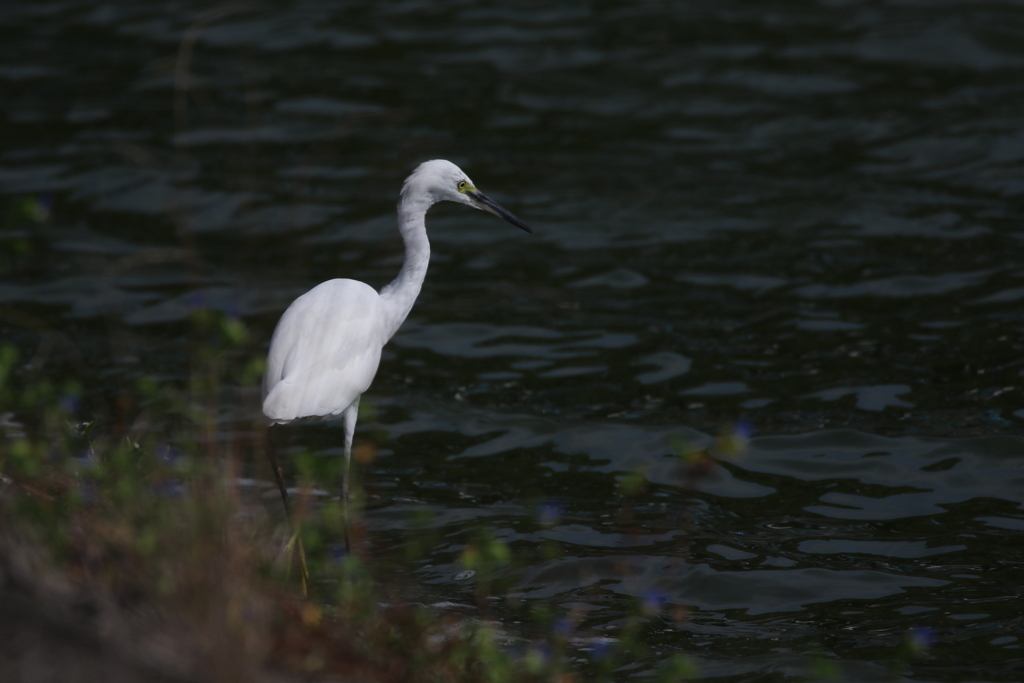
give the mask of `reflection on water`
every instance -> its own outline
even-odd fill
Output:
[[[929,626],[943,645],[905,669],[908,680],[1019,680],[1021,609],[1017,606],[1023,513],[1021,202],[1024,185],[1024,46],[1021,11],[1014,4],[694,3],[680,7],[567,5],[512,9],[491,5],[277,3],[212,19],[202,6],[70,2],[10,3],[0,9],[0,35],[9,48],[0,64],[1,338],[54,378],[73,372],[87,387],[82,410],[100,414],[110,431],[137,412],[139,378],[182,385],[189,362],[186,321],[196,310],[217,309],[243,321],[263,345],[288,301],[320,281],[342,275],[380,286],[392,279],[402,259],[392,210],[402,178],[421,160],[449,157],[538,231],[525,240],[478,216],[436,207],[427,218],[435,250],[427,283],[410,319],[389,347],[368,400],[378,410],[359,430],[378,456],[360,467],[376,551],[384,558],[418,532],[410,516],[428,509],[438,540],[414,572],[433,601],[467,605],[473,594],[457,561],[468,533],[482,523],[514,549],[507,600],[494,609],[511,634],[525,636],[519,601],[580,613],[580,657],[613,637],[639,601],[658,628],[649,656],[622,676],[650,670],[677,651],[692,655],[707,678],[796,680],[812,651],[837,661],[850,680],[879,680],[912,627]],[[723,461],[692,491],[680,479],[676,439],[703,449],[726,426],[743,419],[758,429],[743,458]],[[319,425],[292,437],[328,458],[338,454],[339,429]],[[254,416],[244,391],[218,419],[225,435]],[[185,98],[178,54],[183,34],[200,20]],[[624,494],[625,478],[646,482],[641,494]]]

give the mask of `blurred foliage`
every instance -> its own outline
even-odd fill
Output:
[[[241,657],[251,669],[269,662],[303,674],[338,674],[383,681],[534,681],[611,680],[620,666],[647,650],[642,641],[665,607],[639,605],[619,639],[594,639],[579,631],[583,615],[536,603],[528,614],[536,635],[528,640],[511,636],[487,616],[493,600],[503,597],[512,610],[521,601],[507,595],[518,560],[510,546],[485,527],[469,529],[458,560],[465,578],[472,581],[481,618],[467,618],[401,599],[401,584],[391,584],[382,568],[371,566],[358,516],[362,501],[355,486],[348,518],[338,497],[315,492],[339,481],[343,459],[299,452],[289,457],[299,489],[294,524],[305,548],[313,583],[310,600],[299,598],[289,545],[296,537],[272,498],[255,500],[236,483],[247,462],[265,468],[263,451],[249,438],[225,439],[218,418],[238,397],[230,391],[259,384],[263,368],[262,355],[239,316],[206,309],[200,299],[190,320],[193,365],[186,385],[176,385],[152,374],[138,375],[118,419],[91,414],[79,383],[72,378],[57,382],[28,365],[13,345],[0,346],[0,430],[0,528],[46,551],[53,566],[75,580],[135,601],[144,600],[210,633],[221,646],[206,670],[208,680],[229,680],[230,663]],[[405,562],[416,562],[438,542],[431,512],[424,509],[410,515],[415,533],[403,552]],[[566,511],[562,503],[550,502],[538,505],[538,524],[544,529],[558,524]],[[694,669],[680,654],[661,671],[659,680],[685,680]],[[356,531],[351,550],[338,543],[347,523]],[[562,544],[552,540],[543,545],[546,558],[562,556]],[[570,664],[569,647],[591,652],[589,660]],[[358,462],[372,462],[375,447],[362,443]],[[624,495],[642,495],[646,480],[639,474],[641,485],[623,488]]]
[[[276,496],[255,498],[238,483],[245,466],[266,469],[261,443],[244,434],[262,434],[262,425],[251,425],[228,440],[218,418],[238,400],[240,387],[255,390],[263,371],[262,353],[238,315],[206,309],[199,300],[191,319],[192,368],[183,387],[149,374],[138,375],[120,424],[90,411],[80,383],[71,377],[59,381],[38,371],[11,345],[0,346],[0,532],[45,550],[53,566],[75,580],[132,601],[146,601],[192,624],[219,644],[205,672],[208,681],[237,680],[238,672],[271,664],[308,676],[324,673],[384,681],[600,681],[627,678],[637,661],[651,658],[654,638],[688,620],[688,610],[653,588],[638,596],[631,614],[610,631],[584,613],[533,599],[527,606],[514,589],[527,563],[553,561],[566,553],[561,542],[547,537],[532,551],[519,554],[493,530],[483,525],[467,528],[457,558],[461,580],[472,586],[479,617],[470,618],[404,599],[404,585],[369,555],[366,531],[360,526],[361,490],[356,485],[348,511],[330,490],[341,479],[343,459],[294,450],[289,459],[298,490],[293,528],[284,518]],[[724,427],[710,447],[698,448],[680,438],[672,444],[679,463],[679,491],[689,491],[723,459],[742,457],[752,428],[740,423]],[[432,511],[423,507],[410,512],[410,533],[397,561],[412,565],[424,561],[442,541]],[[616,524],[631,524],[646,498],[659,489],[640,468],[619,475]],[[897,671],[927,656],[936,636],[926,628],[910,631],[892,663]],[[684,653],[674,653],[647,675],[665,683],[698,679],[697,663]],[[536,529],[546,531],[571,522],[571,509],[559,500],[534,501]],[[292,546],[299,538],[305,547],[312,584],[309,600],[298,596]],[[842,678],[839,664],[816,654],[807,659],[810,680],[826,681]],[[491,615],[497,604],[526,620],[523,634],[511,635]],[[361,442],[353,459],[365,465],[374,461],[376,446]],[[338,541],[353,530],[351,549]]]

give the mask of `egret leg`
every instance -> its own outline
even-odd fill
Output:
[[[289,519],[291,518],[290,502],[283,479],[283,474],[277,460],[276,455],[275,447],[272,436],[272,432],[273,424],[267,428],[266,448],[272,471],[273,471],[282,499],[286,513]]]
[[[283,474],[276,457],[275,445],[272,436],[272,425],[267,428],[266,448],[268,456],[282,499],[287,517],[290,523],[293,523],[290,502],[283,478]],[[299,564],[300,575],[303,597],[308,594],[308,571],[300,534],[295,530],[293,539],[296,543],[296,548]]]
[[[349,488],[351,453],[353,439],[358,415],[359,397],[344,411],[345,447],[345,462],[342,486],[342,498],[345,523],[345,540],[346,548],[350,549],[349,535]]]

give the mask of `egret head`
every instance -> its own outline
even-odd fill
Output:
[[[402,201],[426,201],[428,205],[441,201],[450,201],[462,204],[491,213],[528,232],[533,232],[525,223],[478,190],[465,173],[457,165],[445,160],[433,160],[421,163],[406,180],[402,189]]]

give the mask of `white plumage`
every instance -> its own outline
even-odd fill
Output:
[[[264,378],[264,414],[275,423],[284,423],[303,417],[337,417],[369,387],[377,370],[383,345],[388,341],[381,323],[380,298],[377,292],[364,283],[346,279],[335,279],[323,283],[294,301],[282,317],[273,335]]]
[[[404,182],[398,206],[398,226],[405,245],[405,259],[398,277],[378,293],[369,286],[355,280],[337,279],[324,282],[295,300],[284,313],[272,337],[263,382],[263,412],[273,425],[304,418],[328,418],[344,416],[346,467],[343,495],[347,498],[347,472],[360,395],[368,389],[378,369],[382,348],[398,330],[417,298],[429,264],[430,248],[426,233],[425,215],[430,206],[440,201],[452,201],[492,213],[531,233],[527,225],[478,191],[466,175],[452,162],[437,160],[422,163]],[[287,508],[287,495],[271,447],[270,457]]]

